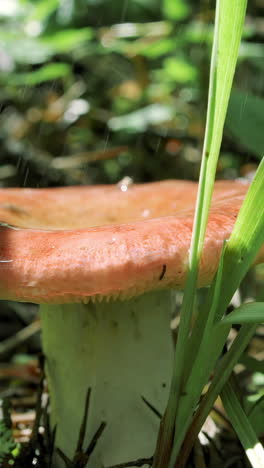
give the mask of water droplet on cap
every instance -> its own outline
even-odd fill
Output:
[[[126,192],[128,190],[129,186],[131,186],[133,184],[133,180],[129,177],[128,176],[124,177],[120,182],[118,182],[117,186],[119,187],[122,192]]]

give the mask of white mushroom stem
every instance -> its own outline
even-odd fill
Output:
[[[105,421],[107,425],[96,446],[88,465],[94,468],[99,468],[153,456],[159,425],[159,417],[142,401],[142,395],[161,413],[165,408],[172,367],[173,347],[169,323],[173,302],[172,293],[168,291],[156,291],[130,300],[68,305],[41,305],[44,351],[46,358],[46,368],[51,399],[51,422],[53,426],[57,423],[56,447],[60,448],[71,460],[73,457],[84,412],[85,399],[88,388],[92,388],[84,448],[86,448],[101,423]],[[65,467],[56,455],[53,463],[55,467]]]

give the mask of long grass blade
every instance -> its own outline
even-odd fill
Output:
[[[175,427],[175,420],[184,378],[184,366],[185,358],[188,353],[188,338],[191,328],[191,322],[198,271],[199,262],[203,246],[216,169],[222,137],[224,123],[235,69],[246,10],[247,0],[218,0],[216,7],[215,32],[212,52],[206,128],[203,150],[198,193],[190,251],[188,275],[181,313],[181,318],[175,355],[175,362],[169,399],[164,418],[162,418],[156,451],[154,458],[153,468],[163,468],[168,465],[172,440],[179,435],[174,433]]]
[[[203,388],[206,384],[227,338],[232,323],[243,323],[252,325],[244,325],[250,329],[263,321],[263,304],[259,303],[246,304],[229,315],[223,318],[226,308],[245,273],[250,266],[264,240],[264,159],[259,167],[254,180],[244,202],[232,235],[230,241],[226,244],[220,266],[221,275],[216,275],[215,281],[210,290],[206,304],[203,310],[204,319],[201,323],[198,319],[194,332],[199,334],[200,343],[197,355],[192,364],[192,371],[186,384],[183,389],[183,395],[180,401],[179,411],[177,415],[176,428],[177,437],[175,439],[172,458],[174,463],[186,430],[187,429],[199,400]],[[217,384],[220,391],[224,381],[216,368],[213,387]],[[241,261],[241,251],[243,255],[244,268],[240,271]],[[252,217],[252,224],[248,225],[246,221]],[[212,321],[212,316],[218,315],[218,320]],[[228,289],[226,285],[230,282],[233,287]],[[229,274],[225,273],[228,267]],[[200,328],[202,322],[204,329]],[[237,283],[233,282],[236,277]],[[221,278],[221,285],[218,284]],[[208,352],[211,358],[208,359]],[[220,300],[216,301],[217,296]]]
[[[192,447],[199,433],[202,426],[220,392],[228,380],[237,361],[246,348],[256,329],[256,325],[243,325],[232,345],[221,361],[215,372],[215,374],[211,384],[207,392],[203,398],[194,416],[192,423],[182,439],[182,432],[180,438],[174,446],[172,457],[174,461],[173,468],[180,468],[184,467]]]
[[[248,458],[253,468],[264,468],[264,449],[257,436],[247,416],[242,407],[233,387],[231,380],[229,380],[225,385],[221,393],[221,397],[224,407],[233,427],[239,438],[244,448]]]

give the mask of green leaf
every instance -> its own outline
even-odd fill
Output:
[[[187,17],[190,12],[190,7],[187,2],[186,0],[163,0],[163,12],[164,16],[172,20],[181,20]]]
[[[254,96],[247,92],[236,89],[232,91],[231,97],[228,110],[226,122],[226,127],[231,134],[242,146],[251,151],[260,158],[261,158],[264,152],[264,140],[263,136],[264,120],[264,99]]]
[[[80,29],[67,29],[53,34],[49,36],[41,37],[41,43],[52,48],[54,52],[60,53],[69,52],[73,50],[77,47],[82,43],[90,40],[93,36],[93,32],[91,28],[84,28]]]
[[[144,44],[139,43],[135,46],[138,52],[139,53],[143,55],[152,59],[160,57],[172,52],[175,48],[175,40],[172,38],[166,38],[164,39],[158,40],[150,44]]]
[[[183,83],[190,82],[195,80],[197,76],[197,71],[195,67],[190,63],[185,60],[178,58],[174,58],[170,57],[163,61],[163,66],[162,73],[164,76],[164,78],[170,81],[174,81],[178,83]]]
[[[33,20],[42,22],[47,19],[47,17],[53,13],[59,5],[59,0],[41,0],[37,2],[30,2],[30,5],[32,9],[32,12],[28,14],[28,19],[29,21]]]
[[[39,64],[51,59],[52,56],[59,53],[69,53],[73,51],[82,44],[89,40],[93,37],[93,32],[91,28],[74,29],[70,29],[58,32],[48,36],[28,37],[24,31],[11,30],[7,28],[2,28],[0,31],[0,36],[1,46],[7,55],[12,57],[13,60],[22,64]]]
[[[6,427],[4,421],[0,421],[0,462],[3,462],[6,456],[10,455],[12,452],[17,446],[17,445],[14,441],[13,437],[12,432],[9,428]]]
[[[51,64],[45,65],[38,69],[38,70],[26,73],[22,73],[10,76],[8,83],[12,85],[17,85],[34,86],[46,81],[52,81],[63,77],[69,74],[71,70],[70,65],[62,63],[53,63]]]
[[[219,326],[229,324],[255,323],[260,323],[264,322],[264,303],[260,302],[253,302],[251,303],[247,303],[243,305],[236,309],[226,316],[219,322]]]

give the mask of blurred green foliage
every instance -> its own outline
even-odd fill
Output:
[[[0,449],[0,463],[3,463],[7,458],[11,459],[18,454],[19,448],[17,444],[14,441],[12,432],[10,428],[6,427],[4,421],[0,420],[0,438],[1,442]],[[11,462],[10,465],[11,467]]]
[[[254,96],[248,92],[237,90],[233,91],[229,108],[229,112],[227,116],[226,126],[234,137],[241,142],[239,143],[257,156],[260,160],[263,156],[264,152],[264,140],[262,130],[264,127],[264,99],[259,97]]]
[[[1,102],[0,125],[1,166],[0,171],[0,185],[39,186],[72,184],[115,183],[127,174],[136,181],[145,181],[172,177],[198,179],[201,145],[203,137],[215,1],[209,0],[76,0],[9,0],[0,4],[0,98]],[[227,132],[219,165],[218,177],[234,177],[247,174],[253,170],[263,151],[263,140],[262,136],[264,76],[263,63],[263,4],[257,0],[250,2],[235,85],[241,89],[233,92],[226,126]]]

